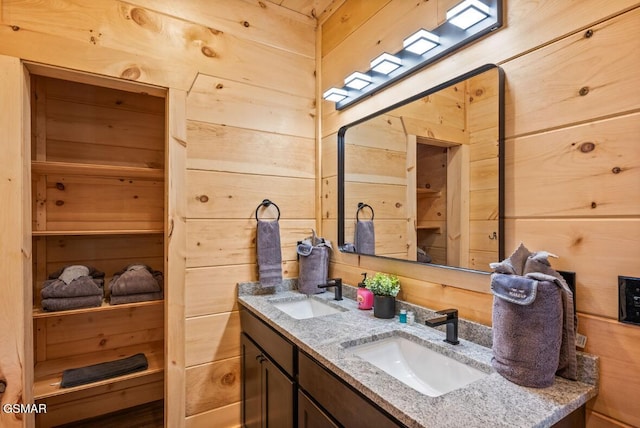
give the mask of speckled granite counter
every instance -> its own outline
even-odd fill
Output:
[[[241,304],[299,347],[403,423],[410,427],[549,427],[597,395],[597,358],[588,354],[578,353],[579,381],[571,381],[558,377],[552,387],[541,389],[522,387],[506,380],[491,368],[491,328],[460,319],[460,344],[454,346],[443,342],[444,332],[424,326],[424,319],[433,315],[433,311],[404,303],[400,305],[416,312],[416,321],[414,325],[400,324],[397,319],[385,320],[375,318],[372,311],[358,311],[354,297],[356,288],[344,286],[345,300],[333,301],[333,292],[322,293],[312,297],[340,307],[346,311],[320,317],[296,320],[273,306],[274,302],[300,298],[293,281],[286,281],[277,289],[262,289],[254,283],[239,284],[239,300]],[[404,336],[488,373],[486,377],[465,387],[437,397],[429,397],[409,387],[351,353],[349,347],[393,335]]]

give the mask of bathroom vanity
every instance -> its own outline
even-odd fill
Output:
[[[351,296],[356,290],[346,285],[344,301],[334,301],[332,291],[307,298],[294,290],[283,289],[269,295],[256,284],[240,284],[239,301],[241,305],[242,339],[242,398],[243,422],[247,427],[260,426],[265,420],[268,425],[311,427],[327,426],[426,427],[446,426],[475,427],[575,427],[584,425],[585,403],[597,395],[597,358],[586,354],[579,354],[579,381],[571,381],[557,377],[553,387],[539,389],[522,387],[505,380],[491,369],[491,349],[466,339],[465,332],[489,328],[477,325],[462,329],[460,345],[444,344],[444,332],[424,326],[421,316],[414,325],[400,324],[397,319],[385,320],[374,318],[371,311],[360,311]],[[356,350],[363,345],[375,344],[390,338],[401,338],[437,352],[483,373],[480,379],[446,393],[424,394],[356,355]],[[334,310],[301,315],[298,309],[287,309],[282,302],[299,302],[313,300]]]

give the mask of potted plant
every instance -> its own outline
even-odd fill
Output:
[[[367,278],[364,282],[366,286],[374,295],[374,316],[379,318],[388,319],[395,317],[395,299],[400,289],[400,283],[397,276],[383,273],[377,273],[372,277]]]

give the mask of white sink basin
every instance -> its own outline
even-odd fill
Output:
[[[379,368],[409,386],[426,395],[433,397],[439,396],[467,385],[488,375],[479,370],[405,338],[396,336],[352,347],[350,350],[363,359]]]
[[[278,302],[273,303],[274,306],[292,317],[298,319],[304,319],[333,314],[345,311],[346,309],[335,307],[316,299],[310,298],[304,298],[298,300]]]

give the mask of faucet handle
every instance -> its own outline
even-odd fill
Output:
[[[458,318],[458,310],[453,308],[448,308],[450,309],[439,310],[441,311],[437,311],[434,313],[441,315],[446,315],[448,320],[449,319],[453,319]]]

